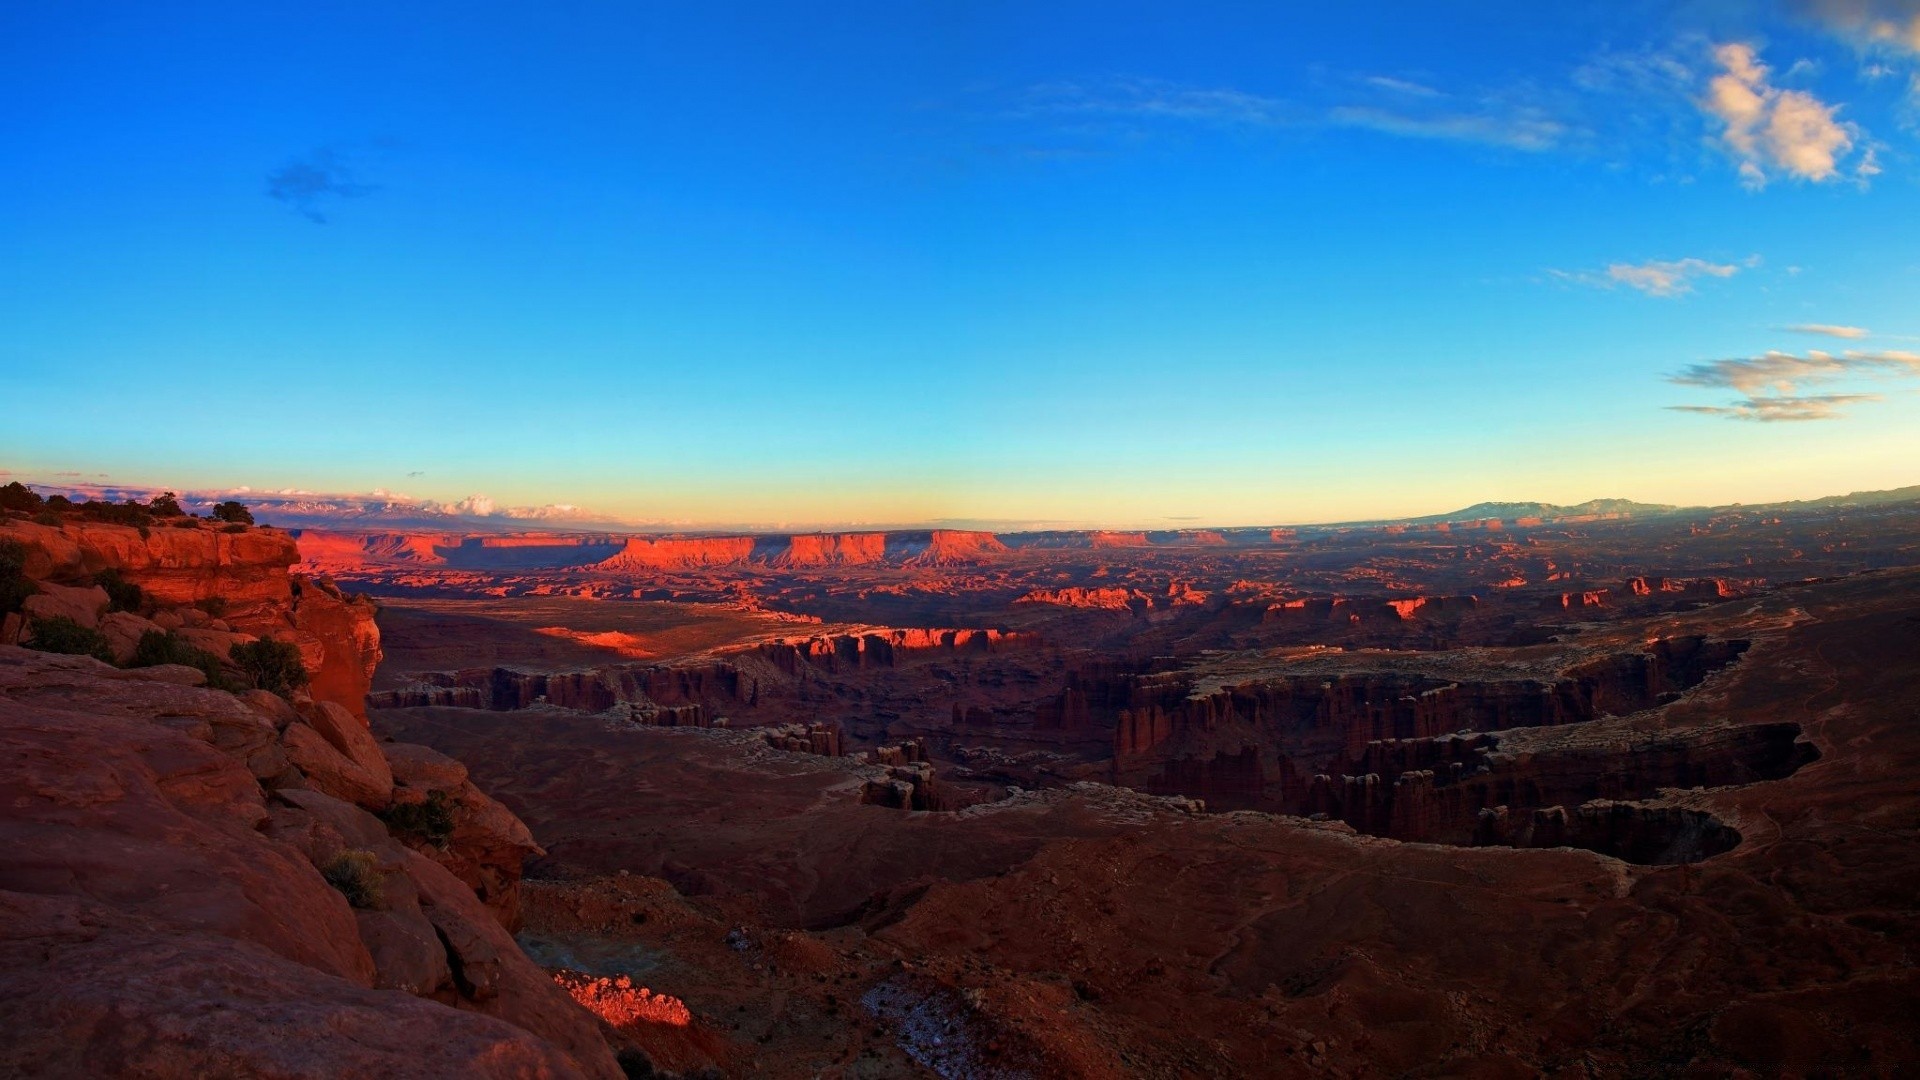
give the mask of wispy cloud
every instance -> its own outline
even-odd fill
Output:
[[[285,204],[314,224],[327,224],[328,218],[325,209],[331,201],[363,197],[377,189],[355,180],[352,170],[335,148],[323,147],[286,163],[267,175],[267,195]]]
[[[1864,328],[1842,325],[1810,323],[1789,325],[1782,328],[1791,332],[1832,337],[1844,339],[1863,339],[1870,336],[1870,331]]]
[[[1799,0],[1796,6],[1838,35],[1863,48],[1920,54],[1920,5],[1910,0]]]
[[[1730,278],[1744,268],[1759,266],[1759,256],[1753,256],[1741,263],[1719,263],[1691,257],[1674,260],[1651,260],[1640,263],[1612,263],[1602,270],[1583,270],[1571,271],[1551,269],[1546,272],[1557,280],[1599,288],[1629,287],[1651,296],[1664,297],[1679,297],[1695,292],[1694,281],[1704,278]]]
[[[1328,111],[1327,121],[1336,126],[1359,128],[1404,137],[1476,143],[1532,152],[1550,150],[1560,143],[1568,127],[1543,110],[1526,106],[1514,106],[1491,98],[1475,102],[1421,111],[1375,106],[1339,106]]]
[[[1668,410],[1757,422],[1799,422],[1838,419],[1846,415],[1846,410],[1857,404],[1884,400],[1878,394],[1830,394],[1806,396],[1778,396],[1746,398],[1727,406],[1703,406],[1685,405],[1667,406]]]
[[[1413,80],[1383,75],[1344,77],[1335,92],[1315,94],[1319,101],[1272,96],[1230,87],[1197,87],[1158,79],[1124,78],[1089,81],[1057,81],[1031,86],[1001,115],[1017,119],[1075,123],[1099,121],[1138,125],[1177,123],[1253,129],[1306,128],[1363,129],[1402,137],[1474,143],[1528,151],[1552,149],[1569,130],[1545,108],[1509,94],[1458,95]]]
[[[1782,174],[1820,183],[1840,177],[1840,161],[1852,151],[1861,134],[1857,125],[1836,120],[1838,106],[1828,105],[1804,90],[1783,90],[1771,84],[1769,67],[1761,63],[1753,46],[1730,42],[1714,49],[1714,60],[1722,72],[1711,79],[1699,108],[1720,122],[1722,143],[1737,161],[1742,182],[1751,189],[1763,189],[1774,175]],[[1855,174],[1862,181],[1880,171],[1870,148],[1856,167]]]
[[[1727,405],[1696,405],[1668,406],[1672,410],[1762,422],[1837,419],[1852,405],[1883,399],[1878,394],[1859,392],[1808,395],[1801,392],[1803,386],[1856,377],[1920,378],[1920,353],[1895,350],[1829,352],[1811,349],[1804,355],[1772,351],[1757,357],[1725,359],[1691,365],[1668,378],[1673,384],[1735,391],[1745,396]]]

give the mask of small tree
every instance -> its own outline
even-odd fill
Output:
[[[308,684],[309,676],[301,659],[298,647],[292,643],[271,638],[262,638],[254,642],[237,644],[230,649],[230,659],[254,686],[286,698],[295,689]]]
[[[17,480],[0,486],[0,510],[31,512],[41,509],[44,502],[39,495]]]
[[[93,583],[108,592],[110,611],[138,612],[142,607],[144,595],[140,586],[126,579],[122,571],[114,567],[108,567],[93,575]]]
[[[20,542],[9,540],[0,540],[0,615],[19,611],[25,599],[39,591],[37,584],[23,573],[27,549]]]
[[[192,645],[175,633],[155,630],[143,633],[127,666],[133,668],[166,665],[181,665],[199,669],[206,677],[208,687],[233,692],[244,688],[229,676],[219,659],[211,652]]]
[[[27,646],[45,652],[75,655],[88,655],[110,664],[114,661],[111,645],[106,637],[97,630],[83,626],[69,617],[56,616],[51,618],[35,620],[32,627],[32,640]]]
[[[176,493],[169,491],[155,496],[150,500],[148,506],[150,513],[157,517],[184,517],[184,512],[179,503]]]
[[[254,524],[254,518],[247,506],[237,501],[229,500],[217,504],[212,508],[211,515],[214,519],[232,524],[250,525]]]

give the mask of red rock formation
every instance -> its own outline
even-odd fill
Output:
[[[800,534],[788,537],[783,548],[769,560],[772,566],[784,568],[873,564],[887,559],[887,533],[850,533],[846,534]]]
[[[1136,589],[1115,586],[1103,587],[1077,587],[1032,589],[1013,602],[1017,604],[1044,604],[1056,606],[1124,611],[1145,611],[1153,605],[1152,598]]]
[[[727,565],[747,562],[753,554],[755,543],[751,536],[729,537],[658,538],[650,537],[629,537],[620,552],[592,566],[595,570],[613,572],[643,572],[667,569],[676,570]]]
[[[1145,532],[1095,531],[1089,535],[1090,546],[1096,549],[1145,547],[1149,546],[1150,542]]]
[[[21,541],[27,552],[26,573],[44,582],[42,597],[29,598],[29,605],[59,602],[75,608],[79,591],[91,597],[99,592],[61,588],[58,581],[90,582],[94,574],[112,568],[143,589],[149,603],[159,605],[151,623],[134,616],[119,618],[110,636],[117,656],[129,656],[141,632],[150,629],[174,630],[191,643],[224,658],[234,643],[269,636],[292,641],[300,648],[314,698],[340,704],[364,721],[366,696],[381,655],[373,604],[362,598],[349,598],[327,581],[288,574],[298,552],[288,533],[252,528],[233,533],[207,526],[140,529],[70,518],[58,527],[15,521],[0,527],[0,538]],[[228,613],[216,620],[190,605],[218,601]],[[97,612],[81,621],[96,626]]]
[[[907,560],[910,564],[922,566],[947,566],[977,563],[1006,552],[1008,548],[991,532],[956,530],[933,530],[928,536],[925,549]]]
[[[70,518],[57,527],[16,520],[0,525],[0,538],[21,541],[27,552],[25,571],[29,577],[59,582],[89,580],[95,572],[116,568],[162,606],[190,605],[204,600],[222,600],[236,613],[261,608],[285,609],[291,602],[288,568],[299,558],[292,536],[278,530],[249,528],[235,534],[211,527],[139,529]]]

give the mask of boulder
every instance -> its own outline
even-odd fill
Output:
[[[383,809],[391,802],[392,786],[389,774],[385,782],[340,752],[322,735],[304,722],[288,724],[281,734],[281,744],[289,761],[302,772],[312,788],[345,801],[375,809]]]
[[[110,612],[99,619],[98,628],[107,639],[117,663],[125,663],[132,658],[143,634],[161,629],[157,624],[130,612]]]
[[[110,604],[107,592],[99,586],[81,587],[70,587],[43,581],[38,583],[40,591],[26,598],[21,607],[22,612],[30,621],[66,617],[87,628],[98,627],[101,615]]]
[[[379,746],[390,765],[395,781],[413,789],[455,791],[468,779],[468,771],[462,763],[423,745],[404,743],[389,743]]]
[[[323,700],[314,702],[300,709],[301,716],[337,750],[369,774],[377,785],[384,788],[390,795],[394,780],[388,761],[366,723],[338,703]]]

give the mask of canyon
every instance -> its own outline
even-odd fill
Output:
[[[0,527],[35,590],[0,628],[2,834],[0,1018],[25,1038],[0,1068],[122,1060],[135,1069],[307,1076],[322,1065],[374,1074],[971,1077],[1888,1074],[1920,1054],[1914,948],[1920,941],[1920,732],[1920,501],[1687,511],[1667,507],[1488,505],[1438,519],[1337,526],[1015,533],[936,529],[718,536],[273,529],[8,518]],[[311,677],[281,694],[230,685],[230,668],[132,664],[132,645],[151,632],[217,651],[268,639],[288,644]],[[53,618],[70,618],[109,639],[111,660],[47,652]],[[106,585],[142,590],[131,609]]]

